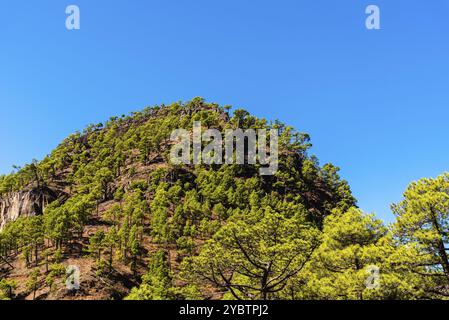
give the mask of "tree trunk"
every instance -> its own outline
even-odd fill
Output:
[[[110,272],[112,272],[113,258],[113,249],[111,245],[109,255],[109,264]]]
[[[38,264],[38,246],[36,243],[35,248],[35,265],[37,268]]]

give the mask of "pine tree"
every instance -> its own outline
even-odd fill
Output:
[[[288,293],[284,298],[297,299],[326,299],[363,300],[379,292],[374,292],[373,288],[367,285],[367,280],[370,275],[369,271],[371,267],[381,268],[382,264],[383,251],[381,251],[387,231],[380,220],[375,219],[373,215],[365,214],[354,207],[345,212],[336,211],[325,219],[321,245],[314,253],[310,263],[302,274],[290,282]]]
[[[396,263],[402,266],[402,275],[411,282],[415,284],[414,290],[425,298],[440,298],[448,296],[449,278],[449,261],[448,257],[449,227],[449,172],[434,179],[422,179],[409,185],[404,194],[404,199],[392,207],[397,219],[393,229],[393,234],[400,245],[398,249],[401,254],[395,256]]]
[[[0,281],[0,300],[12,300],[14,295],[14,290],[16,290],[17,286],[18,286],[16,281],[12,280],[3,279],[1,280]]]
[[[236,214],[229,221],[202,249],[199,256],[184,261],[182,265],[182,276],[193,281],[207,281],[221,289],[228,290],[237,299],[269,299],[276,293],[283,290],[287,284],[288,280],[300,273],[317,247],[319,232],[305,221],[301,213],[291,217],[286,217],[268,207],[255,212]]]
[[[33,300],[35,300],[36,296],[36,292],[40,283],[39,280],[40,273],[39,269],[36,268],[30,273],[26,284],[27,290],[33,292]]]
[[[148,268],[148,272],[142,277],[142,283],[139,288],[134,288],[126,299],[129,300],[164,300],[171,299],[173,295],[171,284],[172,279],[169,271],[168,262],[168,254],[164,251],[160,250],[151,256]]]

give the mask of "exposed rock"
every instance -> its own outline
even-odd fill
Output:
[[[41,188],[34,188],[30,190],[26,190],[7,194],[0,196],[0,230],[2,230],[8,222],[13,221],[21,217],[30,217],[43,214],[45,207],[52,202],[58,199],[62,194],[63,192],[55,191],[47,187]]]

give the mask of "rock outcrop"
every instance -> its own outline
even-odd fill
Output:
[[[61,196],[61,192],[55,191],[47,187],[41,188],[33,188],[33,189],[10,193],[0,196],[0,232],[8,222],[13,221],[21,217],[29,217],[42,214],[46,206],[57,199]]]

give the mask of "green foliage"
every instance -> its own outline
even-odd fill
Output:
[[[303,274],[290,282],[289,298],[296,299],[304,298],[309,299],[341,299],[348,300],[363,299],[371,295],[375,290],[368,288],[366,284],[368,276],[367,269],[371,266],[380,266],[383,255],[382,249],[384,238],[388,232],[381,221],[375,219],[373,215],[367,215],[354,207],[345,212],[336,212],[325,219],[321,245],[315,251],[310,263]]]
[[[54,264],[50,266],[49,272],[46,277],[45,280],[46,285],[49,287],[51,293],[54,289],[55,281],[59,278],[61,278],[66,273],[66,269],[64,265],[60,264]]]
[[[0,279],[0,300],[9,300],[13,299],[14,293],[14,291],[17,287],[17,282],[13,280],[2,279],[1,281]]]
[[[142,283],[138,288],[134,288],[126,299],[129,300],[165,300],[173,298],[173,293],[171,287],[171,277],[168,266],[167,253],[161,250],[157,252],[150,257],[150,262],[148,267],[148,271],[142,278]]]
[[[102,251],[105,238],[105,234],[104,231],[100,230],[90,237],[88,250],[92,255],[96,257],[96,258],[98,262],[101,258],[101,253]]]
[[[404,193],[404,200],[392,206],[394,212],[397,216],[397,220],[393,227],[393,234],[399,246],[398,250],[401,254],[394,256],[401,265],[401,274],[408,279],[413,279],[410,283],[420,298],[443,298],[449,296],[449,262],[448,258],[449,226],[449,172],[434,179],[422,179],[411,184]]]
[[[26,287],[28,291],[33,292],[33,300],[34,300],[36,296],[36,292],[40,284],[40,281],[39,276],[40,278],[40,273],[39,269],[36,268],[30,273],[28,279],[26,283]]]
[[[205,280],[216,286],[229,290],[236,299],[268,299],[284,289],[289,279],[297,275],[304,267],[318,244],[319,236],[319,231],[311,225],[305,221],[304,215],[300,213],[290,216],[286,216],[269,207],[234,215],[230,220],[202,249],[199,256],[184,261],[182,275],[186,279],[200,282]]]
[[[56,263],[60,263],[62,261],[63,257],[62,251],[61,249],[57,249],[54,254],[54,259]]]

